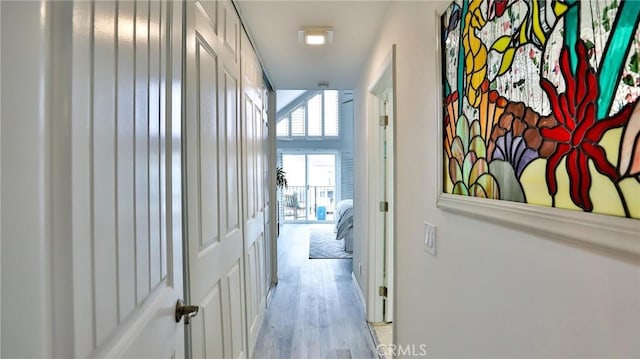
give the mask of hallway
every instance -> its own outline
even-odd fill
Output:
[[[256,344],[254,358],[376,358],[374,345],[366,323],[363,310],[353,286],[351,274],[352,259],[308,259],[308,251],[309,225],[290,224],[282,226],[278,243],[278,253],[279,283],[273,290],[263,325]]]
[[[640,0],[538,1],[469,0],[363,1],[142,0],[0,1],[0,358],[258,358],[377,358],[377,354],[437,358],[640,358],[640,31]],[[352,247],[352,259],[308,259],[309,235],[315,245],[315,227],[298,223],[338,217],[338,202],[353,199],[352,231],[338,248]],[[367,323],[392,322],[392,340],[381,339],[378,353]],[[308,89],[279,109],[279,90]],[[287,173],[291,193],[278,192],[276,179],[279,165]],[[299,182],[284,163],[288,155],[300,155]],[[300,221],[277,229],[286,208],[286,218]],[[337,244],[328,232],[325,248]]]

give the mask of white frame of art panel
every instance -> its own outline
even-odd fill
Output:
[[[443,111],[443,90],[440,84],[436,88],[437,101],[436,112],[438,140],[435,145],[438,169],[435,173],[437,186],[436,197],[436,206],[442,210],[510,227],[553,240],[627,258],[634,262],[640,261],[640,220],[586,212],[501,200],[496,200],[444,193],[443,180],[444,162],[443,158],[444,144]],[[439,83],[442,76],[442,47],[441,18],[453,1],[447,1],[438,7],[434,15],[435,37],[436,50],[434,54],[436,62],[436,73]]]

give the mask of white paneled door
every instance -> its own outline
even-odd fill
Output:
[[[239,120],[240,66],[239,59],[240,23],[232,3],[223,1],[186,1],[186,76],[185,157],[188,265],[188,283],[189,303],[200,306],[200,312],[191,322],[191,353],[194,358],[246,358],[243,240],[241,181],[241,124]]]
[[[171,92],[180,73],[180,39],[170,27],[180,28],[181,8],[170,1],[77,1],[73,3],[72,21],[71,116],[71,158],[73,258],[74,347],[72,356],[125,357],[180,357],[184,354],[183,324],[175,321],[174,313],[177,300],[182,297],[182,257],[180,191],[180,143],[175,141],[174,122],[179,121],[169,100],[173,96],[180,97],[180,92]],[[62,11],[63,3],[52,3],[49,8],[55,13]]]
[[[2,293],[2,357],[52,357],[167,358],[184,356],[184,325],[175,321],[176,302],[183,296],[183,278],[180,105],[180,100],[182,10],[180,4],[169,1],[74,1],[2,2],[3,184],[10,178],[12,187],[2,187],[2,209],[26,209],[9,222],[2,216],[2,284],[16,290]],[[17,94],[13,97],[4,97],[6,89]]]

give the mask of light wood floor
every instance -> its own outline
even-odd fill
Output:
[[[353,259],[308,259],[309,225],[292,224],[283,226],[278,243],[279,281],[272,294],[261,331],[257,340],[253,358],[377,358],[376,351],[366,322],[364,313],[352,283],[351,271]]]

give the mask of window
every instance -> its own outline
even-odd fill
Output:
[[[322,95],[318,94],[312,98],[308,102],[308,136],[322,136]]]
[[[281,138],[294,137],[337,137],[339,134],[339,91],[333,90],[326,90],[324,91],[308,91],[306,96],[302,95],[298,101],[285,107],[279,115],[277,126],[277,136]],[[289,110],[285,109],[290,105]]]
[[[338,100],[338,91],[324,91],[324,136],[338,136],[339,111]]]
[[[277,123],[277,125],[276,132],[278,137],[287,136],[289,135],[289,118],[285,117]]]
[[[301,106],[292,112],[291,117],[291,136],[305,136],[305,110],[304,106]]]

